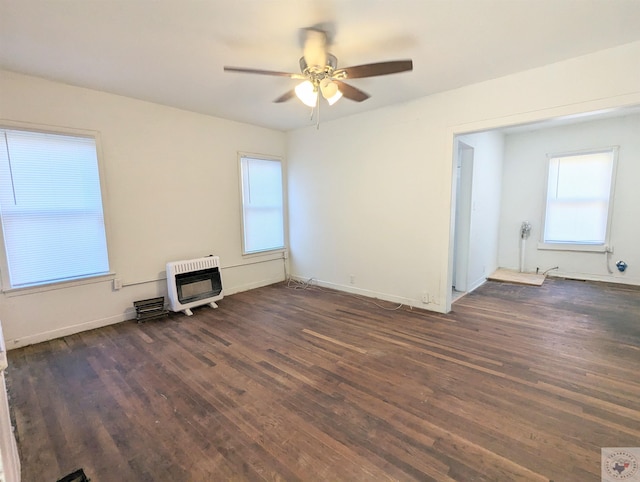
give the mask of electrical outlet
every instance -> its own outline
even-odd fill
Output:
[[[355,275],[351,274],[350,277],[350,284],[354,285],[355,283]]]
[[[120,279],[114,279],[113,282],[113,290],[118,290],[122,289],[122,280]]]
[[[427,292],[423,292],[422,297],[422,301],[424,304],[428,304],[429,302],[429,294]]]

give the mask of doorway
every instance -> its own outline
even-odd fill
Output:
[[[471,230],[472,199],[474,152],[474,147],[457,140],[456,175],[456,196],[453,265],[452,290],[453,290],[452,299],[454,300],[468,291],[468,276]]]

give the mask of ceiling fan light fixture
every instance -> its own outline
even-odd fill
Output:
[[[326,99],[333,97],[338,90],[338,85],[329,78],[325,78],[320,81],[320,89],[323,95]]]
[[[318,91],[311,82],[307,80],[301,83],[295,87],[295,92],[297,97],[306,105],[310,107],[315,107],[317,103]]]
[[[339,89],[337,83],[333,82],[330,78],[324,78],[320,83],[320,89],[324,98],[325,98],[330,105],[334,104],[343,96]]]
[[[329,98],[326,99],[330,106],[336,103],[343,95],[338,89],[335,94]]]

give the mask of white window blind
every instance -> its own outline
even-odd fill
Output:
[[[242,186],[243,240],[243,253],[247,254],[284,248],[284,228],[283,205],[282,170],[280,160],[263,159],[241,156],[240,163]]]
[[[0,210],[9,282],[12,288],[39,285],[105,274],[109,272],[109,268],[96,145],[95,138],[16,130],[0,129]]]
[[[603,245],[606,241],[615,157],[613,148],[604,151],[552,157],[549,160],[549,166],[543,243],[561,243],[591,245]]]

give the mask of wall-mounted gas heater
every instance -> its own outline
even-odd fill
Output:
[[[191,308],[208,304],[214,308],[218,308],[215,302],[223,298],[223,290],[220,272],[218,255],[167,263],[166,268],[168,288],[169,304],[170,309],[175,312],[182,311],[189,316],[193,315]]]

